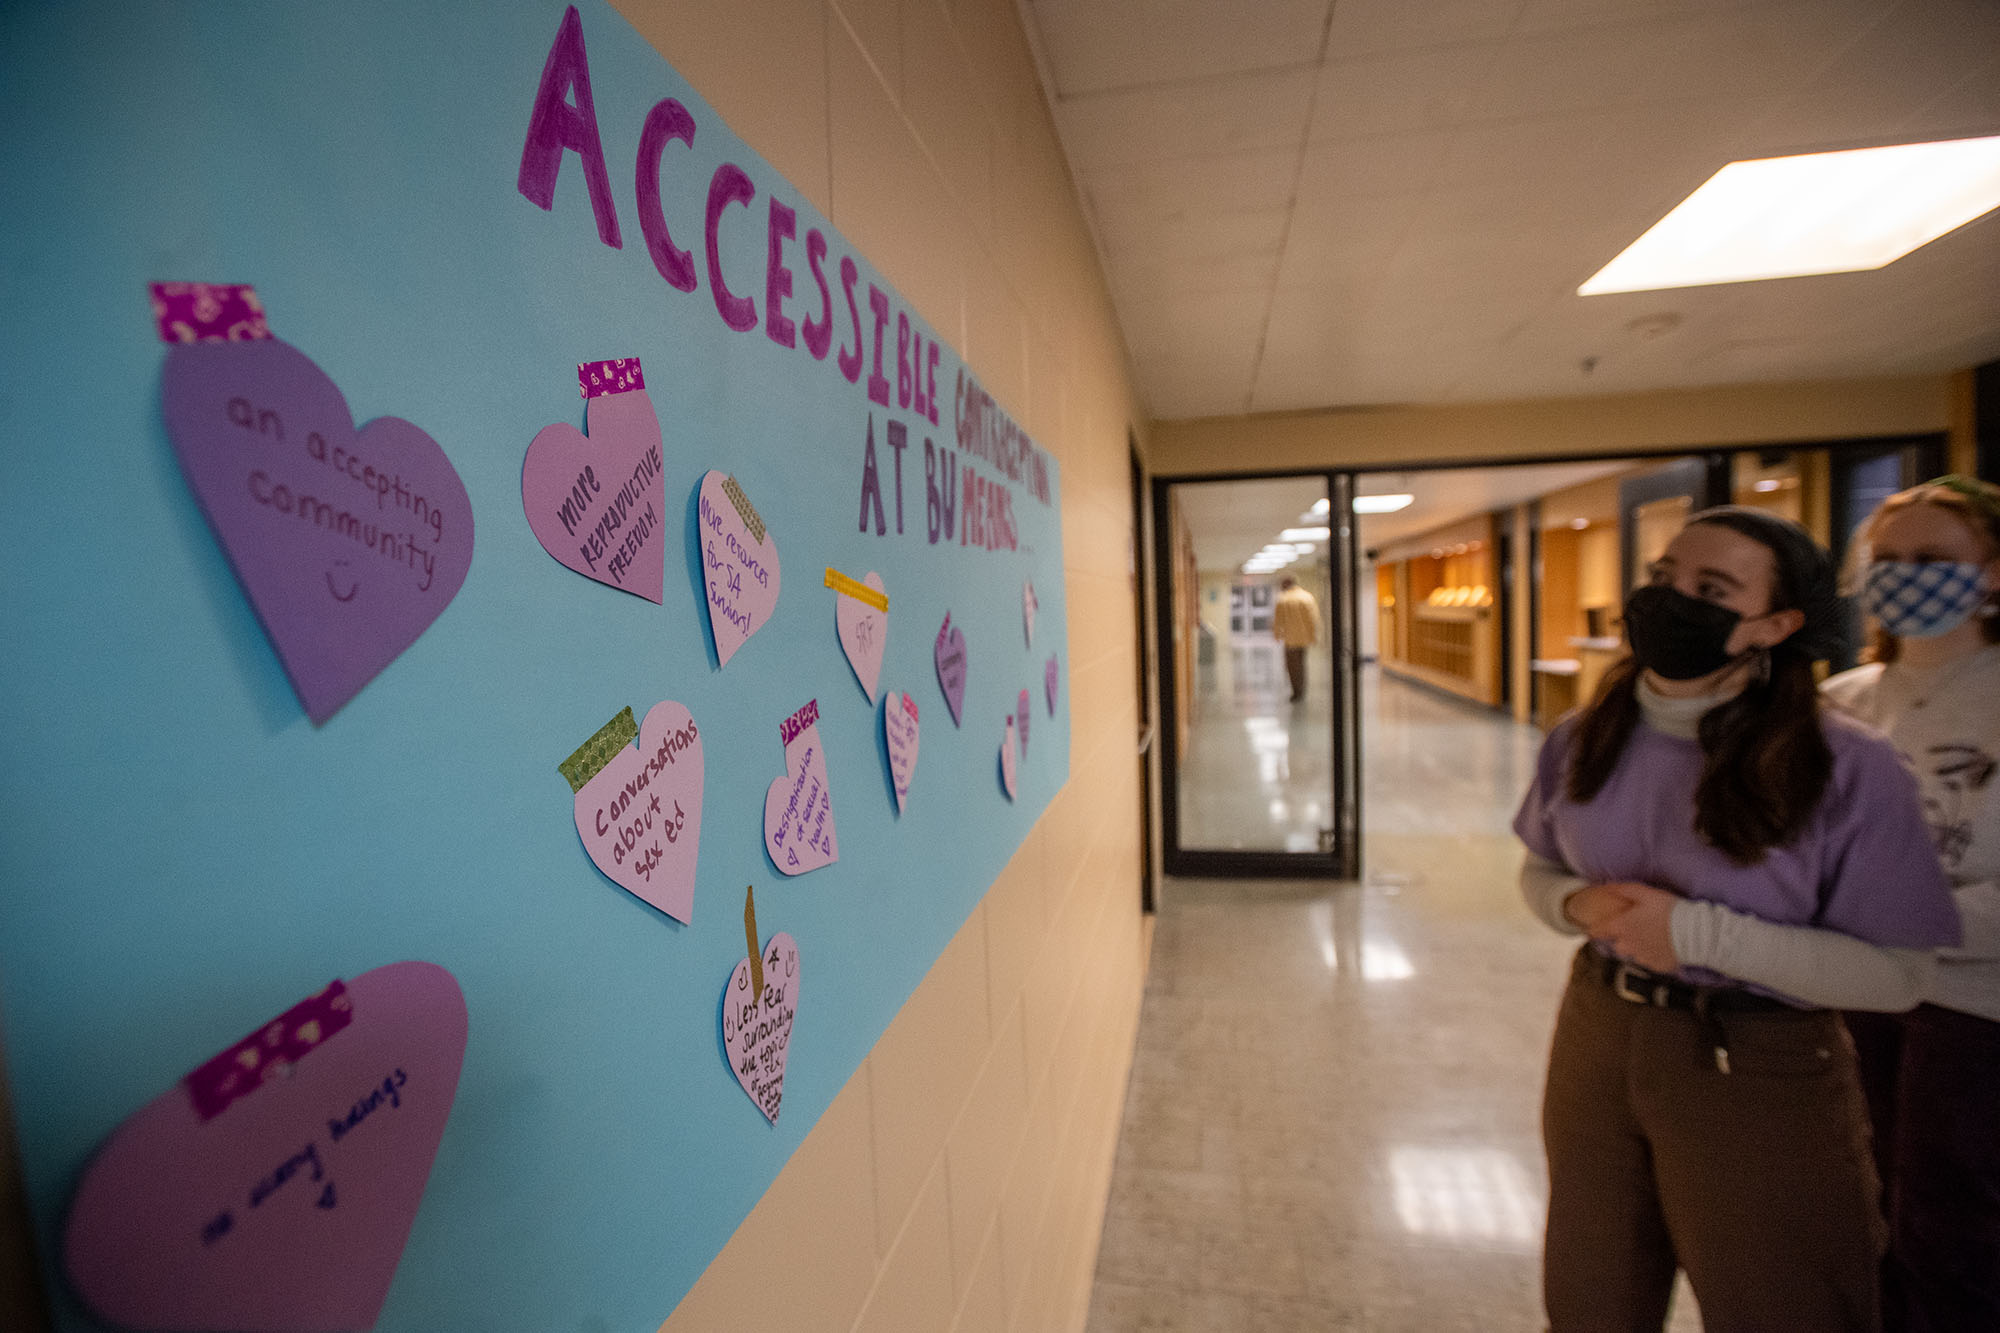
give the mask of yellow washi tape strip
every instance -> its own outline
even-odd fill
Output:
[[[557,767],[570,784],[573,792],[578,792],[640,733],[632,710],[629,706],[624,709]]]
[[[887,595],[830,567],[825,570],[824,586],[873,607],[879,611],[887,613],[889,606]]]

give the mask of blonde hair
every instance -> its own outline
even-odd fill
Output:
[[[1889,496],[1859,527],[1851,550],[1848,583],[1857,592],[1871,560],[1874,535],[1887,516],[1921,505],[1947,511],[1982,541],[1989,560],[2000,555],[2000,486],[1978,479],[1955,474],[1937,478]],[[1866,659],[1886,663],[1895,661],[1900,651],[1900,640],[1877,624],[1872,625]],[[1988,643],[2000,643],[2000,585],[1990,589],[1980,612],[1983,636]]]

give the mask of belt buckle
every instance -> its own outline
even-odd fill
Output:
[[[1658,1007],[1662,987],[1657,983],[1650,987],[1633,988],[1641,974],[1630,965],[1620,962],[1612,978],[1612,990],[1617,997],[1628,1002]]]

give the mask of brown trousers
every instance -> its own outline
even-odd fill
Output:
[[[1712,1038],[1693,1013],[1624,1001],[1588,972],[1585,946],[1562,1002],[1545,1090],[1543,1128],[1551,1181],[1543,1288],[1553,1333],[1658,1333],[1666,1319],[1676,1267],[1687,1271],[1707,1333],[1871,1333],[1879,1327],[1877,1268],[1884,1244],[1866,1110],[1850,1044],[1836,1014],[1819,1010],[1717,1014],[1728,1051],[1728,1074],[1719,1069]]]

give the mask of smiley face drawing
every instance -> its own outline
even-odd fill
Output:
[[[326,573],[326,580],[329,591],[335,600],[345,603],[351,601],[358,592],[358,580],[347,574],[342,575],[348,586],[345,593],[341,592],[336,582],[335,569],[345,570],[349,562],[344,559],[336,559],[333,563],[334,569],[330,569]]]

